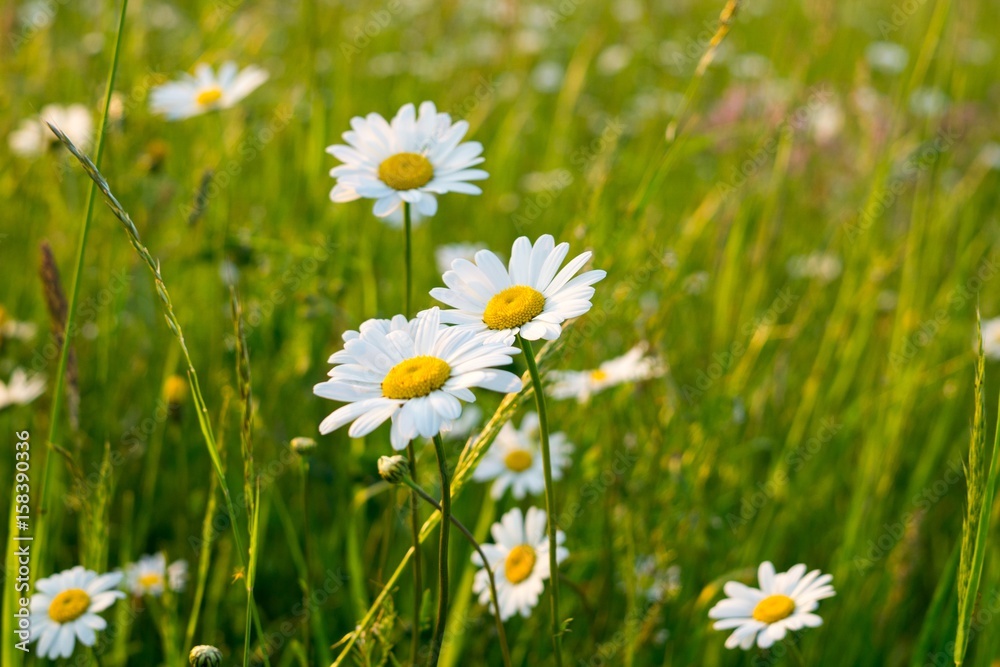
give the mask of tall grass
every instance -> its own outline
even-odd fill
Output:
[[[574,619],[562,642],[566,664],[718,667],[795,664],[788,654],[728,651],[705,617],[727,580],[751,581],[756,563],[769,558],[782,570],[798,562],[833,573],[838,594],[819,608],[825,624],[795,638],[806,664],[838,667],[949,664],[990,667],[1000,654],[1000,563],[993,557],[991,484],[997,362],[974,349],[977,301],[985,323],[997,314],[998,194],[994,125],[1000,13],[990,2],[737,3],[613,3],[400,4],[366,0],[344,3],[199,3],[182,0],[131,7],[120,42],[102,33],[120,20],[119,6],[58,3],[50,23],[16,48],[0,43],[0,126],[5,136],[46,102],[85,102],[100,116],[113,48],[119,51],[110,118],[92,155],[128,214],[129,248],[95,205],[80,266],[80,234],[92,183],[63,149],[24,159],[0,141],[0,190],[9,212],[0,229],[0,301],[8,316],[39,325],[33,342],[0,335],[0,380],[18,365],[47,374],[47,393],[32,404],[0,410],[0,432],[31,430],[38,475],[47,438],[79,454],[70,473],[54,455],[38,578],[82,562],[111,570],[159,549],[192,565],[189,589],[178,597],[178,644],[217,644],[229,663],[349,665],[362,658],[409,660],[411,637],[429,646],[433,593],[413,626],[413,608],[435,572],[426,557],[414,587],[410,506],[375,474],[377,457],[391,452],[383,430],[360,440],[314,432],[329,407],[309,394],[344,332],[369,316],[391,317],[405,301],[403,232],[372,219],[369,203],[330,206],[327,147],[356,115],[428,99],[470,122],[469,138],[484,143],[484,196],[442,198],[438,216],[412,225],[412,310],[424,310],[441,278],[432,255],[441,244],[465,240],[503,251],[517,235],[549,233],[595,253],[595,265],[608,270],[591,313],[572,325],[539,369],[589,369],[643,339],[670,364],[667,377],[605,391],[585,403],[549,400],[549,420],[577,446],[559,490],[559,523],[571,555],[561,566],[560,615]],[[268,68],[272,78],[236,109],[170,124],[147,112],[148,89],[179,71],[228,59]],[[491,523],[509,509],[543,501],[499,498],[468,478],[501,424],[531,408],[531,388],[504,402],[481,396],[490,425],[469,443],[444,443],[453,468],[453,515],[486,543]],[[441,664],[501,664],[492,612],[471,594],[471,546],[451,539],[451,614]],[[81,428],[70,428],[37,271],[37,249],[44,240],[76,301]],[[160,664],[168,658],[148,604],[122,604],[104,614],[114,631],[94,652],[101,665]],[[505,623],[513,666],[552,664],[545,599],[532,615]],[[193,399],[167,421],[155,419],[167,376],[187,375]],[[816,252],[840,261],[834,276],[792,275],[790,261]],[[898,44],[908,56],[899,72],[877,68],[868,52],[878,42]],[[413,453],[424,489],[437,499],[432,448],[419,444]],[[441,517],[425,504],[417,527],[426,547]],[[297,436],[316,437],[318,448],[303,458],[287,446]],[[8,638],[15,593],[5,582],[3,631]],[[235,326],[227,284],[238,287],[243,334]],[[33,665],[4,641],[0,663]],[[4,19],[18,36],[23,25],[20,4]],[[947,100],[939,111],[919,106],[937,92]],[[101,478],[83,494],[66,480]],[[828,137],[819,133],[827,114],[840,119]]]

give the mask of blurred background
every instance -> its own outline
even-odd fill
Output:
[[[484,144],[483,196],[442,196],[439,212],[414,229],[415,306],[425,308],[441,275],[434,254],[443,245],[473,242],[506,256],[516,236],[551,233],[607,271],[590,313],[570,327],[543,369],[587,370],[643,342],[670,367],[663,377],[602,391],[582,407],[574,400],[550,402],[551,421],[577,448],[559,491],[568,548],[562,591],[569,665],[796,665],[785,650],[728,651],[706,616],[728,578],[752,583],[760,560],[784,570],[798,562],[832,573],[838,594],[819,608],[825,623],[795,641],[810,666],[950,665],[957,607],[948,574],[967,500],[963,473],[972,420],[977,305],[985,321],[1000,314],[998,241],[1000,5],[987,1],[741,2],[717,51],[705,59],[726,3],[705,1],[533,2],[174,2],[130,1],[101,168],[161,268],[202,384],[232,489],[241,490],[240,399],[230,285],[240,291],[252,374],[255,466],[261,476],[257,600],[269,646],[253,643],[257,663],[325,665],[339,652],[328,647],[354,628],[409,545],[406,498],[380,482],[375,460],[390,451],[386,427],[361,440],[316,432],[332,405],[311,395],[345,329],[400,311],[402,232],[372,216],[370,201],[332,205],[329,144],[340,143],[352,117],[428,100],[471,125],[468,138]],[[153,283],[115,218],[98,201],[85,254],[61,443],[51,471],[56,494],[41,577],[80,563],[108,572],[156,551],[208,568],[202,600],[190,586],[168,603],[129,598],[106,614],[113,630],[96,652],[100,665],[159,665],[187,654],[187,623],[199,602],[192,643],[217,645],[232,665],[242,656],[245,598],[238,554],[201,437],[178,346],[164,322]],[[0,382],[20,370],[49,384],[39,396],[1,406],[0,432],[31,431],[35,474],[41,469],[58,354],[48,303],[70,288],[90,181],[66,151],[23,129],[48,104],[71,106],[91,153],[110,67],[120,3],[51,1],[6,3],[0,13],[0,199]],[[200,64],[229,61],[265,68],[271,78],[235,108],[172,123],[148,111],[149,90]],[[470,547],[455,539],[452,616],[443,665],[501,664],[492,618],[471,595]],[[412,584],[406,571],[356,664],[407,664]],[[1000,562],[988,556],[968,665],[988,666],[1000,657]],[[515,665],[549,664],[545,600],[531,617],[506,624]],[[486,484],[470,483],[455,502],[455,514],[481,537],[506,509],[544,501],[491,500]],[[995,417],[997,363],[988,362],[985,375],[990,424]],[[288,445],[298,435],[319,443],[303,457]],[[303,580],[327,594],[303,606]],[[13,454],[0,457],[0,479],[13,475]],[[434,580],[434,549],[427,547],[425,584]],[[479,400],[487,418],[498,401],[486,394]],[[431,450],[421,453],[424,472],[434,468]]]

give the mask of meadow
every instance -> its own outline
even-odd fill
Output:
[[[443,665],[714,667],[736,665],[923,666],[1000,664],[1000,561],[996,554],[997,400],[1000,372],[1000,83],[1000,5],[982,0],[730,1],[275,2],[140,0],[84,3],[44,0],[6,4],[0,12],[0,192],[6,212],[0,227],[0,480],[4,548],[1,665]],[[401,417],[358,436],[319,425],[344,402],[343,387],[318,396],[339,350],[364,321],[439,308],[450,259],[489,248],[506,264],[523,236],[540,248],[545,234],[569,245],[567,260],[592,251],[581,271],[605,271],[586,307],[557,323],[550,341],[527,326],[501,344],[453,430],[394,449]],[[427,193],[388,215],[340,171],[351,119],[395,116],[426,101],[469,127],[457,141],[482,144],[480,190],[439,191],[434,214],[418,215]],[[485,548],[500,539],[491,527],[514,509],[547,508],[546,487],[568,554],[531,605],[498,625],[465,528]],[[833,593],[810,608],[823,622],[794,627],[768,647],[730,648],[708,614],[741,583],[755,588],[765,561],[782,573],[799,564],[832,576]],[[23,598],[42,594],[51,621],[93,618],[70,604],[59,613],[37,582],[77,566],[108,577],[85,598],[100,621],[79,630],[71,655],[50,660],[18,633]],[[249,77],[240,96],[214,89],[188,117],[172,118],[164,84],[231,60]],[[487,465],[524,472],[507,447],[522,436],[536,449],[549,432],[558,477],[493,494]],[[413,458],[412,477],[436,504],[442,499],[442,462],[451,491],[446,609],[440,605],[441,513],[406,487],[396,455]],[[525,556],[532,577],[548,577],[547,544]],[[423,528],[417,587],[411,549],[414,517]],[[381,397],[427,398],[383,379]],[[62,128],[80,157],[37,120],[40,112]],[[498,389],[506,371],[523,379],[519,391]],[[498,586],[520,577],[509,554]],[[548,428],[536,426],[540,382]],[[397,192],[386,160],[374,173]],[[558,580],[559,618],[549,609],[553,580]],[[54,118],[51,104],[83,106]]]

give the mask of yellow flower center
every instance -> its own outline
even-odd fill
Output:
[[[202,90],[197,94],[196,99],[197,104],[201,106],[209,106],[219,101],[222,96],[222,89],[216,85]]]
[[[504,289],[492,297],[486,306],[483,316],[483,322],[492,330],[503,330],[521,326],[529,322],[543,311],[545,304],[545,297],[538,291],[522,284]]]
[[[752,617],[756,620],[769,624],[771,624],[784,619],[791,615],[795,609],[795,603],[789,596],[777,594],[769,596],[760,601],[755,607],[752,613]]]
[[[531,451],[520,449],[510,451],[507,455],[504,460],[506,467],[512,471],[517,472],[522,472],[532,466],[533,458]]]
[[[160,574],[150,573],[140,577],[137,582],[143,587],[148,589],[149,588],[163,584],[163,578]]]
[[[378,173],[380,180],[393,189],[403,191],[418,188],[428,183],[434,176],[433,166],[425,156],[416,153],[402,152],[389,157],[380,163]]]
[[[532,547],[523,544],[514,547],[509,553],[505,561],[505,576],[508,581],[513,584],[520,583],[529,577],[533,570],[536,560],[536,553]]]
[[[64,590],[54,597],[49,607],[48,614],[54,623],[62,624],[74,621],[85,613],[91,604],[91,597],[82,589],[73,588]]]
[[[381,385],[383,395],[388,398],[398,400],[410,399],[425,396],[442,387],[451,375],[451,367],[444,361],[434,356],[417,356],[406,360],[394,366],[387,374]]]
[[[607,380],[608,376],[607,372],[599,369],[590,372],[590,377],[592,381],[597,382],[601,382]]]

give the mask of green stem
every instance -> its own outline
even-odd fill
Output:
[[[93,181],[97,183],[109,207],[122,224],[131,244],[152,275],[166,322],[177,341],[186,364],[191,392],[204,442],[220,484],[240,558],[246,571],[247,554],[243,549],[237,517],[217,445],[208,415],[208,409],[181,325],[174,311],[170,295],[162,276],[159,263],[142,242],[134,223],[110,189],[107,181],[90,159],[81,152],[57,127],[54,132],[80,163]],[[249,605],[253,610],[258,633],[263,641],[264,636],[253,598],[252,586],[247,586]],[[263,657],[266,665],[270,664],[266,651]]]
[[[413,612],[413,630],[411,638],[411,664],[416,665],[420,642],[420,618],[422,606],[422,595],[423,591],[420,534],[420,522],[419,507],[416,493],[411,493],[410,506],[410,520],[414,551],[413,564],[414,597]],[[416,459],[415,450],[411,441],[407,446],[407,455],[411,474],[415,476],[416,468]]]
[[[556,509],[555,492],[553,480],[546,408],[543,389],[537,365],[530,342],[518,335],[518,341],[523,351],[533,385],[539,422],[539,430],[544,472],[548,538],[549,538],[550,590],[552,637],[556,667],[562,667],[561,651],[561,623],[559,614],[558,575]]]
[[[302,521],[304,528],[304,558],[305,564],[303,582],[303,592],[305,597],[303,601],[304,609],[310,610],[312,605],[312,592],[310,580],[311,545],[310,534],[309,509],[308,494],[309,462],[307,458],[300,456],[300,469],[302,476],[301,500],[302,504]],[[303,625],[303,636],[304,652],[306,656],[310,656],[310,628],[311,618],[307,618]]]
[[[806,667],[807,664],[801,651],[797,644],[797,638],[793,635],[787,643],[790,655],[794,657],[796,662],[802,667]]]
[[[423,584],[422,579],[422,564],[420,538],[420,524],[419,505],[416,493],[411,493],[410,522],[414,549],[413,566],[414,577],[413,631],[411,638],[411,664],[416,665],[420,642],[420,620],[422,605]],[[411,213],[409,203],[404,202],[405,276],[404,316],[408,318],[412,316],[411,296],[412,292],[412,262]],[[407,458],[412,477],[416,481],[417,474],[415,449],[411,441],[407,446]]]
[[[496,624],[505,666],[511,667],[511,661],[499,604],[499,598],[495,584],[494,573],[489,561],[475,537],[457,517],[451,516],[451,522],[467,539],[480,556],[489,580],[492,600],[494,607]],[[403,482],[412,489],[414,493],[427,502],[437,510],[441,512],[441,506],[409,477],[404,477]]]
[[[451,519],[451,493],[447,460],[443,440],[439,433],[433,437],[441,479],[441,511],[442,519],[440,529],[439,556],[439,594],[437,615],[428,666],[433,667],[437,665],[443,640],[448,609],[449,581],[448,570],[449,538]]]
[[[409,319],[412,315],[412,249],[411,228],[412,230],[410,203],[404,202],[403,206],[404,212],[405,255],[405,285],[404,308],[404,315]]]
[[[77,248],[73,278],[69,299],[65,323],[63,327],[60,353],[50,409],[48,448],[44,462],[40,494],[41,506],[38,515],[38,534],[43,539],[39,544],[45,545],[45,526],[51,506],[52,494],[50,479],[51,463],[57,442],[61,438],[59,417],[62,404],[70,341],[74,331],[74,324],[86,248],[97,195],[97,186],[92,181],[88,196],[87,209]],[[102,159],[109,110],[116,77],[128,4],[128,0],[123,0],[119,21],[114,53],[107,83],[103,112],[96,144],[95,164],[99,167]],[[38,550],[42,552],[36,560],[36,567],[45,567],[45,556],[43,548]]]

